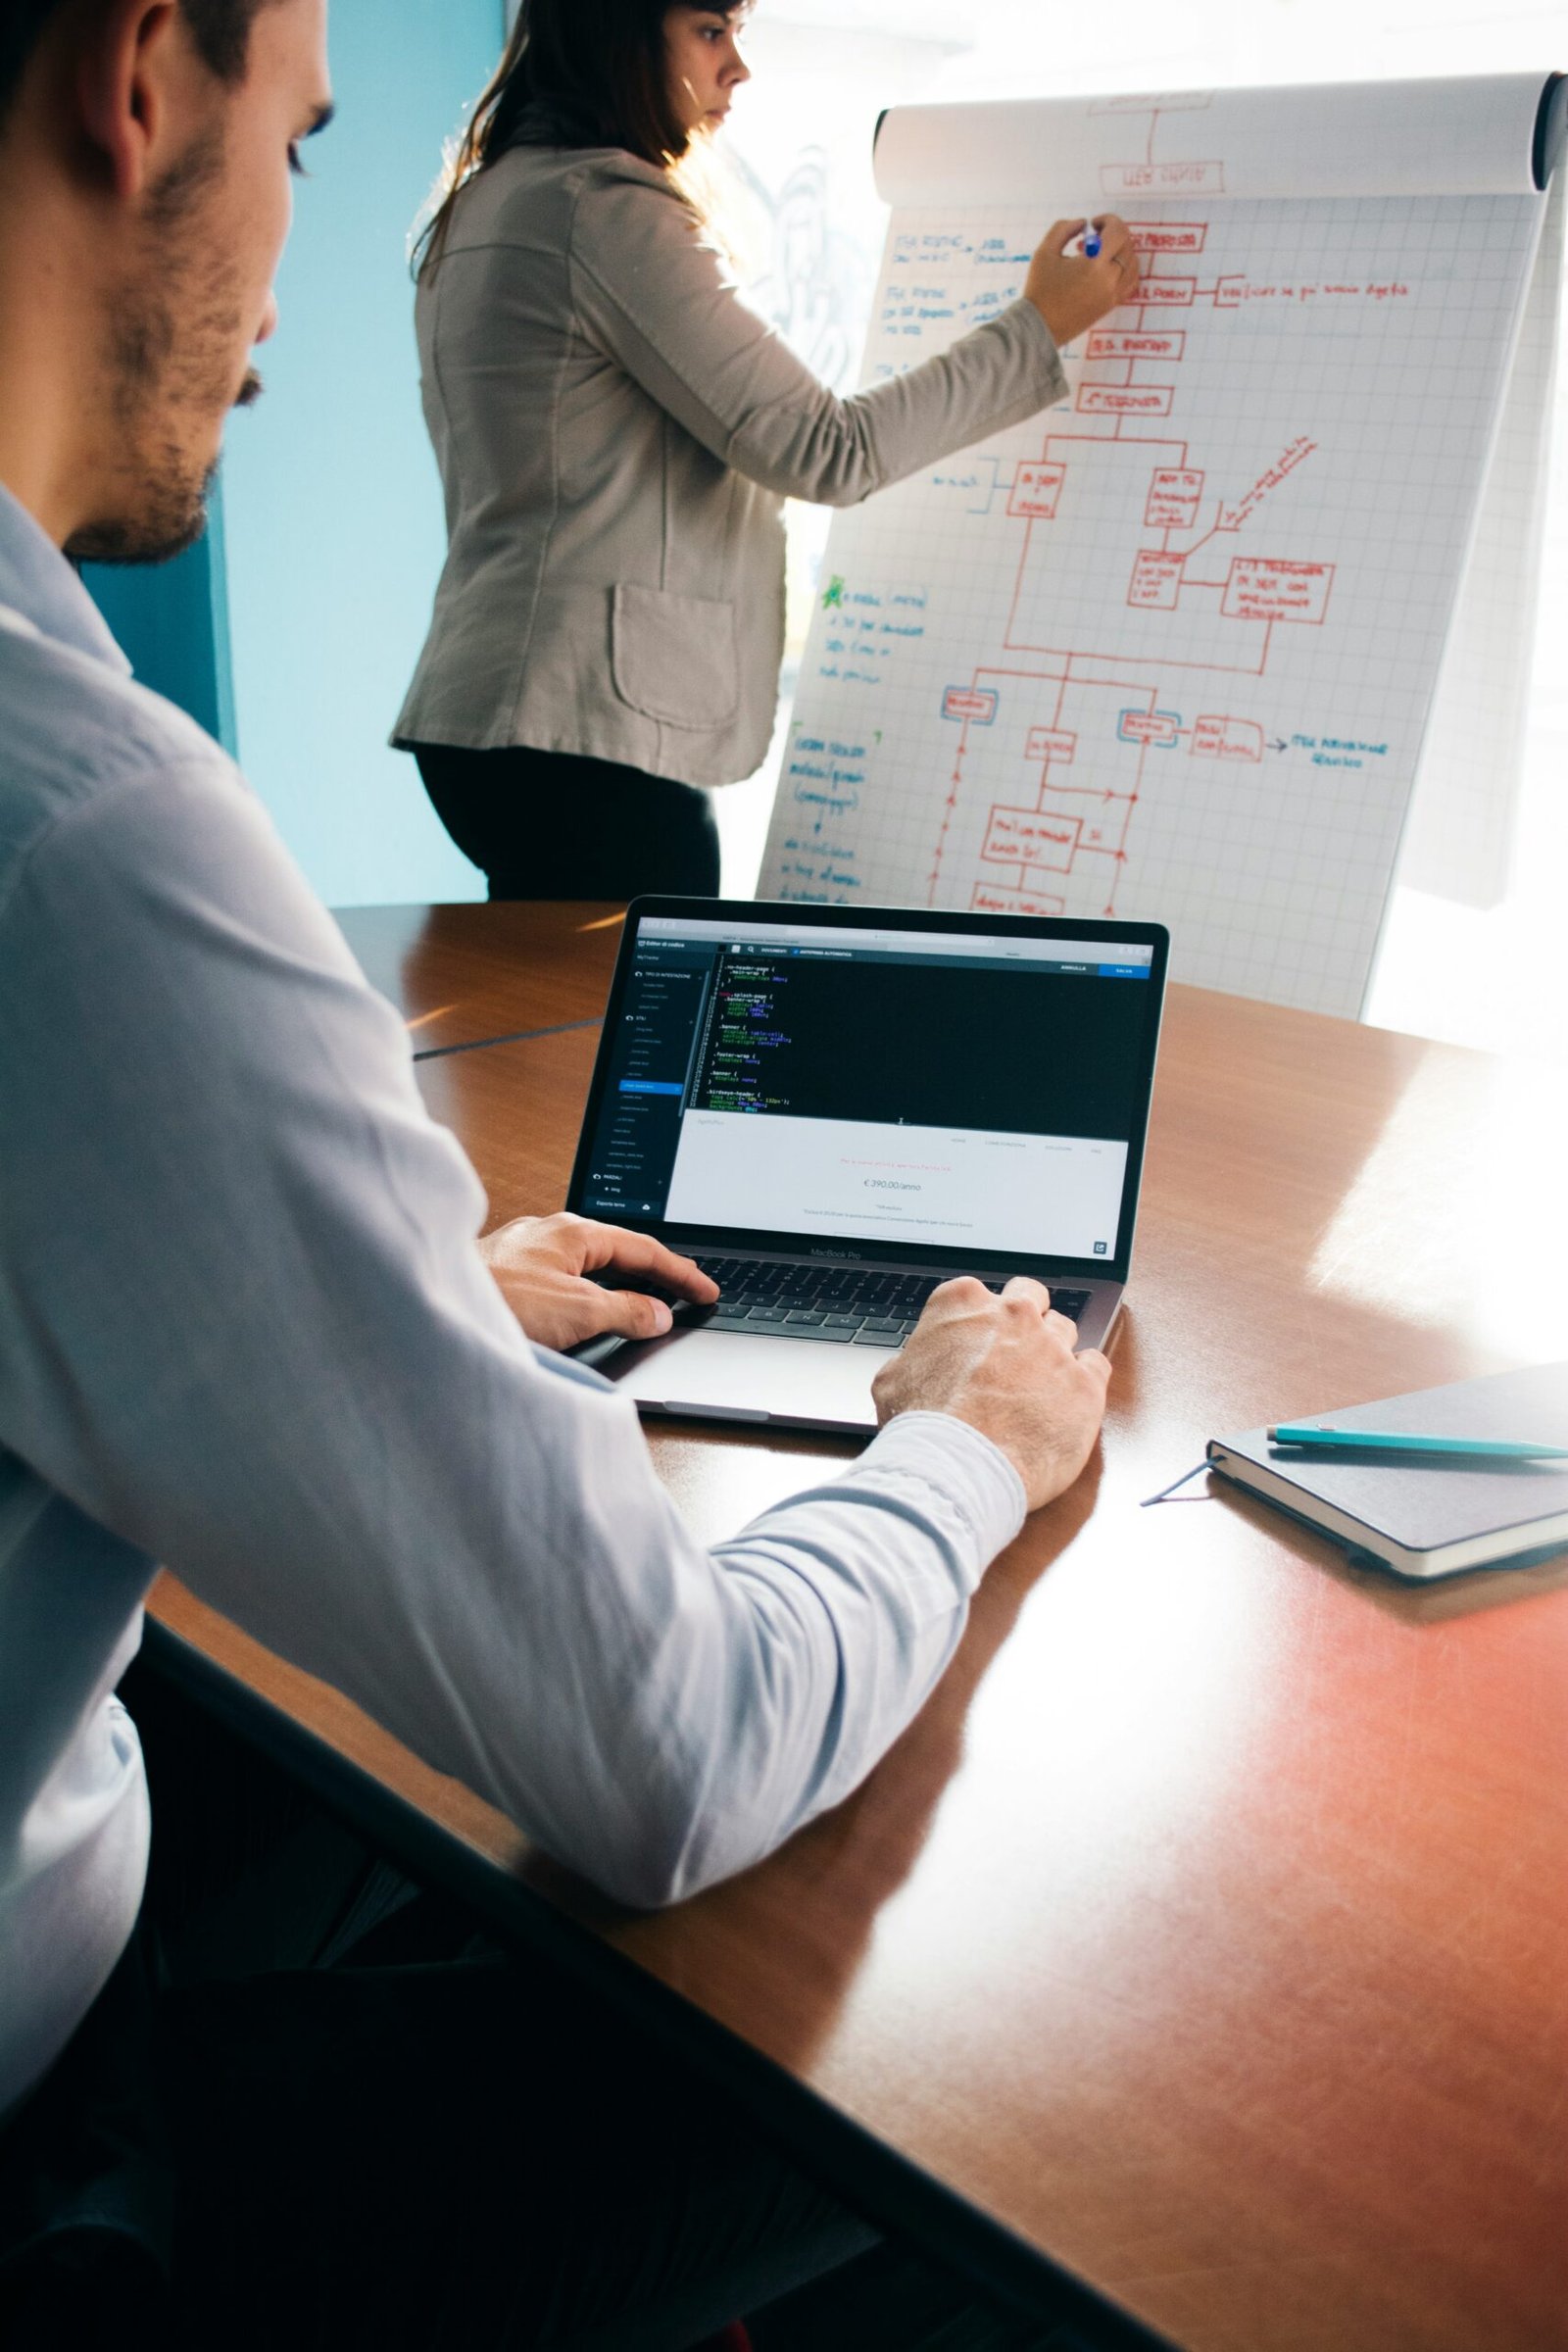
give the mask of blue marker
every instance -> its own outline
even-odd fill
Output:
[[[1093,221],[1085,220],[1082,240],[1082,251],[1085,258],[1098,258],[1102,250],[1102,236]]]
[[[1520,1440],[1470,1438],[1452,1435],[1366,1430],[1316,1423],[1296,1423],[1271,1427],[1266,1434],[1270,1445],[1316,1449],[1325,1453],[1339,1451],[1384,1451],[1411,1456],[1442,1456],[1513,1460],[1568,1458],[1568,1446]]]

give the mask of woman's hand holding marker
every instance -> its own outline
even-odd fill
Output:
[[[1110,215],[1088,220],[1055,221],[1032,257],[1024,292],[1040,313],[1059,349],[1071,343],[1109,312],[1133,299],[1139,282],[1139,267],[1130,229],[1118,216]],[[1076,255],[1067,249],[1077,242],[1081,249]]]

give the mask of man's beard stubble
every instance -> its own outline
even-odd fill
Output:
[[[105,323],[104,366],[111,384],[110,416],[117,478],[112,507],[74,533],[65,550],[74,560],[114,564],[159,564],[182,553],[202,537],[218,465],[205,456],[214,427],[231,406],[250,406],[261,396],[262,379],[249,368],[236,395],[231,391],[233,357],[242,329],[233,270],[217,239],[201,237],[203,218],[222,174],[223,145],[220,130],[197,139],[148,202],[143,268],[135,280],[122,286]]]

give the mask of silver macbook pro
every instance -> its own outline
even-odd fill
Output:
[[[589,1355],[649,1413],[858,1431],[875,1429],[871,1380],[911,1330],[930,1290],[960,1272],[1000,1287],[1017,1272],[1038,1278],[1078,1324],[1081,1347],[1105,1344],[1127,1281],[1162,1003],[1168,936],[1158,924],[650,898],[629,907],[568,1198],[573,1211],[646,1231],[700,1261],[722,1288],[715,1308],[678,1311],[672,1333],[651,1344],[596,1344]]]

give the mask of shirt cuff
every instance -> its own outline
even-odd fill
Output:
[[[898,1415],[877,1436],[849,1476],[867,1470],[916,1480],[948,1505],[948,1515],[957,1517],[973,1559],[969,1590],[976,1586],[987,1565],[1017,1536],[1027,1515],[1027,1496],[1017,1470],[996,1445],[969,1424],[940,1411],[920,1410]]]

